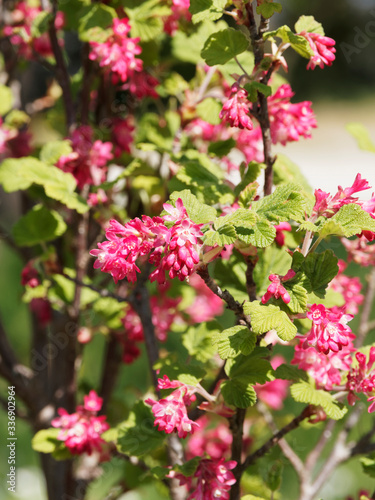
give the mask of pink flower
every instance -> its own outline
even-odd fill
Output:
[[[275,241],[277,245],[282,246],[285,244],[285,236],[284,231],[290,232],[292,229],[291,225],[287,222],[281,222],[280,224],[276,225],[275,224],[276,234]]]
[[[127,81],[120,87],[124,90],[127,90],[135,97],[140,100],[146,97],[158,98],[159,94],[157,93],[156,88],[160,82],[156,78],[149,74],[144,71],[135,71]]]
[[[326,66],[331,66],[335,58],[335,54],[336,50],[334,46],[336,42],[332,38],[326,37],[317,33],[303,31],[297,34],[304,37],[309,41],[310,46],[314,53],[311,57],[306,69],[315,69],[316,66],[318,66],[322,69]]]
[[[64,171],[70,173],[76,178],[78,187],[80,190],[86,185],[99,185],[105,180],[106,174],[106,165],[113,157],[111,151],[113,145],[109,142],[103,142],[99,140],[93,141],[93,129],[89,126],[80,126],[73,131],[70,138],[73,152],[68,155],[62,155],[55,165]]]
[[[128,37],[130,29],[129,21],[126,19],[121,19],[115,18],[113,21],[113,33],[104,43],[94,42],[90,42],[91,50],[89,57],[92,60],[97,60],[100,66],[111,71],[115,82],[119,80],[125,82],[134,75],[135,72],[141,72],[143,65],[142,60],[136,57],[143,51],[138,44],[140,40],[139,38],[132,38]]]
[[[277,299],[281,298],[284,303],[288,304],[291,299],[289,294],[285,288],[281,283],[288,280],[293,278],[295,276],[295,272],[293,270],[289,270],[287,274],[282,277],[278,275],[273,274],[269,275],[269,279],[272,283],[268,286],[267,291],[263,296],[261,300],[263,304],[267,303],[270,298],[273,297]]]
[[[331,351],[336,352],[340,351],[344,347],[349,346],[351,341],[354,337],[350,328],[346,323],[354,317],[349,314],[344,314],[342,310],[338,308],[334,309],[328,309],[321,305],[314,304],[306,316],[313,321],[312,328],[305,341],[305,346],[313,346],[317,348],[319,352],[327,354]]]
[[[249,114],[249,101],[246,99],[247,95],[247,91],[239,87],[238,83],[233,83],[231,90],[232,94],[224,104],[219,116],[223,121],[229,123],[230,126],[251,130],[253,129],[253,124]]]
[[[290,363],[298,365],[298,368],[305,370],[316,381],[317,387],[328,391],[332,390],[334,386],[340,386],[344,372],[348,372],[352,363],[351,354],[353,350],[351,343],[337,352],[330,351],[327,355],[318,351],[313,347],[306,347],[303,339],[301,339],[300,344],[295,347],[294,359]]]
[[[287,396],[288,388],[290,383],[288,380],[276,379],[261,385],[257,383],[254,387],[256,391],[258,398],[269,406],[272,410],[280,410],[283,406],[283,402]],[[282,355],[275,355],[271,361],[272,368],[275,369],[282,364],[286,362]]]
[[[225,462],[224,458],[218,459],[205,459],[201,460],[193,477],[186,477],[181,474],[175,476],[180,480],[180,484],[186,484],[190,494],[187,500],[215,500],[219,498],[222,500],[229,500],[231,486],[235,484],[236,480],[231,470],[235,468],[237,464],[236,460]]]
[[[345,312],[354,315],[358,313],[358,306],[361,305],[365,297],[360,293],[362,289],[362,285],[358,277],[350,277],[343,274],[344,269],[345,271],[346,263],[340,259],[339,264],[340,271],[338,275],[332,280],[329,286],[333,290],[341,294],[345,300],[344,309]]]
[[[114,118],[112,122],[112,136],[115,147],[115,156],[118,157],[124,152],[130,153],[130,147],[133,142],[133,137],[134,127],[131,119]]]
[[[370,187],[366,179],[361,179],[361,174],[357,174],[352,186],[344,189],[340,186],[338,186],[338,191],[334,196],[319,189],[315,191],[315,196],[316,202],[313,208],[313,214],[320,216],[322,215],[329,218],[333,216],[341,207],[347,204],[354,203],[362,206],[365,202],[359,202],[357,197],[352,197],[353,194],[370,188]]]
[[[164,24],[164,31],[170,35],[173,35],[178,28],[180,19],[185,19],[190,22],[191,18],[191,15],[189,11],[190,0],[172,0],[172,5],[171,9],[173,13],[165,19]]]
[[[21,275],[21,285],[24,286],[29,286],[29,287],[33,288],[37,287],[40,283],[38,276],[38,272],[33,266],[33,261],[29,261],[26,265],[22,270]]]
[[[262,163],[264,160],[262,133],[260,126],[256,126],[253,130],[244,129],[239,131],[237,135],[236,143],[236,147],[244,154],[246,162],[256,161],[257,162]]]
[[[355,393],[364,393],[368,396],[368,400],[371,404],[367,411],[370,413],[375,411],[375,387],[375,371],[373,368],[375,361],[375,347],[371,347],[369,351],[368,360],[364,354],[358,351],[355,356],[358,364],[357,366],[353,366],[348,374],[346,388],[349,392],[348,397],[348,401],[350,405],[354,405],[356,400],[358,398]]]
[[[76,412],[72,414],[68,414],[65,409],[59,408],[58,413],[60,416],[51,421],[51,426],[58,428],[62,428],[57,438],[65,443],[65,445],[73,455],[85,453],[91,455],[94,450],[102,452],[105,442],[100,436],[110,427],[106,421],[106,416],[97,417],[97,413],[102,408],[102,398],[99,398],[95,391],[90,391],[89,395],[84,397],[84,406],[77,406]]]
[[[363,236],[354,240],[349,240],[343,237],[341,240],[348,253],[348,262],[353,261],[364,267],[371,266],[375,266],[375,245],[370,245],[366,237]]]
[[[271,132],[271,136],[273,144],[280,143],[285,146],[287,142],[298,141],[301,136],[307,138],[311,137],[311,129],[317,127],[316,119],[312,110],[310,101],[304,101],[300,103],[291,103],[290,99],[295,95],[289,84],[283,84],[277,89],[276,93],[268,98],[268,106]]]
[[[164,210],[170,215],[164,215],[163,218],[166,221],[174,221],[172,222],[180,221],[188,216],[185,208],[181,199],[182,198],[178,198],[176,201],[175,207],[172,205],[168,203],[164,203],[163,206]]]
[[[154,426],[158,426],[158,431],[163,431],[169,434],[177,431],[179,438],[185,438],[189,433],[193,433],[199,425],[188,418],[186,405],[190,405],[195,398],[194,394],[195,388],[188,386],[177,381],[170,381],[167,376],[163,379],[159,379],[158,384],[159,389],[169,388],[178,386],[178,388],[165,398],[163,398],[158,401],[149,398],[144,402],[152,406],[152,411],[155,418]]]
[[[228,426],[229,425],[220,420],[220,421],[211,428],[209,427],[210,421],[206,414],[204,415],[197,420],[199,427],[194,434],[188,439],[186,450],[188,459],[192,459],[196,456],[203,456],[207,455],[214,459],[219,459],[224,456],[229,457],[231,450],[231,446],[233,438]]]

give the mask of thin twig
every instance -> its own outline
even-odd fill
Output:
[[[312,408],[309,404],[302,412],[299,416],[295,417],[292,421],[281,429],[276,433],[261,447],[246,458],[243,464],[243,471],[259,458],[263,456],[274,446],[286,435],[290,432],[298,427],[303,420],[310,417],[314,413]]]

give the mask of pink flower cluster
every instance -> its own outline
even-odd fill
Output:
[[[301,369],[305,370],[317,383],[317,388],[328,390],[332,390],[334,386],[340,386],[343,372],[349,372],[352,361],[351,355],[354,350],[351,343],[337,352],[331,351],[327,354],[322,353],[313,347],[306,347],[303,339],[301,339],[300,344],[295,347],[295,352],[294,357],[291,363],[297,365]]]
[[[7,126],[3,121],[0,115],[0,161],[8,157],[18,158],[29,155],[32,149],[30,143],[31,136],[29,132],[12,127]]]
[[[200,239],[203,235],[199,225],[190,220],[181,199],[177,199],[176,208],[167,203],[163,206],[169,215],[151,218],[143,215],[142,220],[136,218],[123,225],[114,220],[110,220],[110,225],[106,232],[107,241],[98,244],[98,249],[91,250],[90,254],[98,258],[93,266],[111,274],[116,282],[126,277],[130,282],[136,281],[136,273],[140,271],[135,262],[138,258],[149,254],[149,262],[155,265],[156,269],[150,274],[150,281],[157,281],[160,285],[166,282],[165,274],[167,271],[170,278],[177,278],[182,281],[192,274],[199,261],[199,252],[201,245]],[[164,225],[164,221],[173,221],[174,225],[170,229]]]
[[[298,103],[291,103],[290,101],[294,94],[289,84],[282,84],[273,95],[268,98],[268,105],[271,135],[273,144],[279,143],[285,146],[287,142],[298,141],[301,136],[307,138],[311,137],[311,129],[317,127],[316,119],[312,110],[310,101],[305,101]]]
[[[124,119],[120,118],[114,118],[112,122],[112,138],[114,145],[114,153],[116,157],[119,157],[123,152],[130,153],[131,151],[130,147],[133,142],[134,125],[131,118]]]
[[[368,396],[368,402],[371,403],[368,409],[369,413],[375,412],[375,370],[373,366],[375,362],[375,347],[371,347],[369,351],[368,360],[365,354],[358,352],[355,355],[358,365],[351,368],[347,378],[346,388],[349,392],[348,399],[349,404],[354,405],[358,397],[353,393],[364,393]]]
[[[143,65],[142,60],[136,57],[143,51],[138,44],[140,40],[139,38],[132,38],[128,36],[131,28],[128,19],[124,18],[122,19],[114,18],[112,28],[113,32],[110,36],[104,43],[94,42],[90,42],[91,50],[89,57],[92,60],[97,60],[101,67],[108,69],[112,72],[114,83],[118,81],[125,82],[135,74],[133,73],[142,71]]]
[[[186,500],[215,500],[219,498],[222,500],[229,500],[231,486],[235,484],[236,480],[231,470],[237,466],[237,461],[225,461],[224,457],[218,459],[205,459],[201,460],[193,477],[186,477],[181,474],[177,474],[172,471],[168,477],[177,477],[182,485],[186,485],[190,494]]]
[[[28,286],[32,288],[36,287],[40,284],[39,275],[38,271],[33,266],[33,261],[29,261],[24,267],[21,272],[21,285],[24,286]]]
[[[29,2],[23,1],[19,1],[13,8],[11,14],[11,24],[4,26],[4,35],[10,37],[11,44],[18,47],[19,55],[27,59],[34,59],[34,51],[45,57],[53,55],[52,49],[48,33],[44,33],[40,37],[32,38],[31,29],[33,23],[35,19],[43,10],[41,6],[32,6]],[[55,26],[57,30],[61,30],[64,25],[64,14],[58,11],[55,18]],[[62,37],[59,41],[60,45],[64,45]]]
[[[371,188],[367,180],[362,178],[361,174],[357,174],[352,186],[348,187],[344,189],[340,186],[338,186],[338,190],[336,194],[332,196],[332,195],[319,189],[314,191],[316,203],[313,208],[312,214],[315,218],[322,216],[329,218],[336,214],[344,205],[351,204],[356,204],[360,206],[374,218],[375,218],[375,194],[369,201],[361,201],[358,197],[354,197],[353,194],[366,190]],[[372,241],[375,237],[375,233],[365,231],[361,234],[367,238],[367,240]]]
[[[285,288],[281,283],[293,278],[296,274],[291,268],[285,276],[281,276],[274,274],[269,275],[269,279],[271,282],[267,289],[267,292],[263,296],[261,300],[262,303],[265,304],[273,297],[276,299],[282,298],[283,302],[287,304],[290,302],[291,298],[289,294]]]
[[[339,259],[339,271],[338,275],[334,278],[330,284],[330,288],[336,292],[340,293],[343,297],[345,302],[343,307],[345,313],[352,314],[354,315],[358,313],[358,306],[361,305],[365,297],[360,293],[362,289],[362,285],[358,277],[350,277],[342,273],[348,265],[343,261]]]
[[[192,436],[189,437],[186,448],[187,458],[191,459],[197,456],[203,457],[203,456],[207,455],[214,459],[219,459],[222,457],[230,456],[231,446],[233,438],[232,434],[229,429],[228,424],[220,420],[220,422],[215,422],[215,426],[210,428],[210,421],[206,414],[196,420],[199,427]]]
[[[167,296],[164,290],[159,289],[158,296],[152,296],[150,300],[150,307],[152,315],[152,319],[155,329],[155,335],[159,341],[164,342],[167,340],[167,335],[172,325],[176,319],[180,317],[180,312],[176,310],[182,298],[172,298]],[[123,347],[123,361],[127,364],[131,364],[140,355],[140,351],[136,343],[142,343],[144,339],[142,323],[140,318],[133,308],[129,307],[126,312],[126,314],[122,320],[125,330],[124,334],[117,336]]]
[[[331,66],[335,58],[335,54],[336,50],[334,47],[335,43],[336,43],[334,39],[316,33],[303,31],[297,34],[307,39],[313,52],[313,53],[307,66],[307,69],[315,69],[316,66],[318,66],[322,69],[326,66]]]
[[[105,180],[107,163],[113,158],[112,149],[112,144],[109,142],[103,142],[99,140],[94,141],[93,136],[93,129],[89,126],[84,125],[77,128],[73,131],[70,137],[71,145],[73,150],[70,154],[61,156],[55,165],[64,171],[70,173],[75,177],[79,189],[81,189],[86,185],[99,185]]]
[[[224,104],[219,116],[223,121],[228,123],[232,127],[237,127],[241,129],[253,130],[253,124],[249,115],[250,111],[250,104],[247,98],[248,93],[237,84],[239,83],[234,83],[231,88],[231,95]]]
[[[354,240],[349,240],[345,238],[341,240],[348,253],[348,262],[353,261],[364,267],[375,266],[375,245],[368,243],[368,239],[364,236],[362,236]]]
[[[64,442],[66,446],[73,455],[78,455],[84,453],[91,455],[94,451],[102,452],[105,442],[101,436],[105,431],[109,429],[109,425],[105,421],[107,416],[96,416],[101,409],[103,400],[93,390],[86,396],[84,396],[84,405],[77,407],[75,413],[69,414],[65,409],[61,408],[57,411],[60,416],[52,420],[52,426],[61,429],[58,435],[58,439]]]
[[[169,434],[177,431],[179,438],[184,438],[189,434],[194,432],[199,426],[196,422],[190,420],[187,414],[187,408],[196,398],[195,396],[196,388],[182,383],[176,380],[171,381],[165,374],[163,378],[158,380],[158,389],[176,389],[168,396],[157,401],[149,398],[144,402],[152,406],[152,411],[155,418],[154,426],[158,426],[158,431],[164,431]]]
[[[307,317],[313,322],[312,327],[305,341],[305,347],[311,346],[316,347],[319,352],[327,354],[331,351],[338,352],[344,347],[350,346],[350,341],[355,337],[347,323],[353,319],[353,315],[346,314],[339,308],[329,309],[321,304],[314,304],[307,313]]]

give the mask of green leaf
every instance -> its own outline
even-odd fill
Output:
[[[224,77],[228,82],[232,81],[233,79],[232,75],[241,72],[242,74],[242,71],[237,63],[235,59],[231,59],[224,64],[219,66],[218,68]],[[246,69],[247,73],[250,74],[253,72],[254,66],[254,55],[251,51],[246,51],[236,57],[238,61],[244,69]]]
[[[225,380],[221,385],[221,392],[223,396],[225,403],[236,407],[245,409],[256,404],[257,398],[256,393],[253,387],[245,381],[238,379],[234,380]]]
[[[249,42],[245,35],[241,32],[232,28],[229,28],[213,34],[207,39],[202,51],[201,54],[209,66],[213,66],[219,64],[224,64],[231,59],[248,49]]]
[[[154,450],[162,446],[165,438],[165,433],[158,431],[154,424],[154,417],[150,407],[145,405],[144,401],[139,401],[134,407],[127,420],[118,426],[118,437],[117,446],[120,452],[131,455],[142,456],[140,455],[148,454]]]
[[[303,370],[291,365],[282,364],[276,369],[274,374],[276,379],[290,380],[294,382],[308,381],[308,377],[307,372]]]
[[[207,231],[204,236],[204,244],[208,246],[213,246],[216,244],[219,246],[223,246],[228,245],[234,243],[237,239],[237,234],[235,228],[229,224],[225,224],[215,231],[211,230]]]
[[[55,211],[51,211],[41,205],[35,205],[29,212],[19,219],[13,227],[12,232],[15,242],[20,246],[32,246],[44,242],[53,240],[60,236],[66,231],[67,227],[62,217]]]
[[[208,153],[212,154],[220,158],[221,158],[229,154],[230,151],[235,147],[236,143],[236,141],[232,138],[228,138],[230,139],[219,141],[211,142],[208,147]]]
[[[158,0],[149,0],[134,8],[126,8],[125,11],[129,17],[131,28],[131,36],[140,38],[142,42],[147,42],[154,39],[163,33],[164,24],[162,18],[170,15],[171,11],[166,5],[162,5]]]
[[[184,384],[193,385],[197,385],[202,379],[206,373],[204,369],[197,365],[191,364],[187,364],[179,361],[171,356],[158,361],[154,365],[155,370],[160,370],[159,377],[161,378],[166,375],[172,380],[178,380]]]
[[[71,141],[66,140],[62,141],[51,141],[45,144],[42,148],[40,154],[40,160],[46,164],[53,165],[59,160],[61,156],[65,156],[71,153],[72,149],[70,142]]]
[[[253,81],[254,82],[246,83],[244,87],[248,93],[248,100],[252,102],[256,102],[258,97],[258,92],[261,93],[267,97],[271,96],[272,92],[272,90],[270,86],[263,84],[259,82]]]
[[[10,88],[4,85],[0,85],[0,116],[4,115],[9,112],[12,108],[13,104],[13,97],[12,92]]]
[[[213,98],[206,98],[197,105],[196,110],[198,117],[207,122],[214,125],[217,125],[221,123],[221,119],[219,118],[219,114],[222,108],[222,104],[217,100]]]
[[[301,267],[301,269],[307,277],[311,285],[311,291],[320,298],[324,298],[327,286],[337,274],[339,270],[338,265],[338,258],[334,255],[333,251],[329,249],[322,253],[313,253],[308,255]]]
[[[43,11],[39,13],[38,13],[36,17],[32,20],[31,29],[31,36],[34,38],[40,37],[43,33],[47,32],[49,28],[51,20],[53,19],[52,13],[51,13],[47,11]]]
[[[212,264],[213,268],[213,277],[220,287],[229,291],[233,295],[235,299],[241,302],[248,299],[248,295],[246,289],[246,279],[245,275],[246,271],[246,264],[243,259],[243,257],[236,252],[234,252],[229,260],[216,259]]]
[[[295,401],[311,404],[317,406],[321,406],[324,410],[328,417],[334,420],[340,420],[347,413],[347,409],[341,405],[334,399],[332,395],[325,391],[316,389],[307,382],[299,382],[292,385],[290,389],[292,396]]]
[[[290,282],[285,282],[284,285],[285,289],[287,290],[289,294],[291,299],[287,306],[290,311],[295,314],[302,313],[306,312],[308,298],[306,289],[302,285],[295,282],[295,279]]]
[[[282,5],[278,3],[272,3],[273,0],[268,1],[266,0],[266,1],[258,6],[257,6],[256,10],[257,14],[261,15],[265,18],[267,19],[271,17],[276,13],[281,13],[282,9]]]
[[[175,465],[174,469],[182,474],[186,477],[188,477],[192,476],[195,472],[198,466],[201,459],[201,456],[197,456],[192,459],[185,462],[181,465]]]
[[[175,58],[181,61],[191,63],[195,65],[202,60],[201,53],[201,49],[208,37],[213,33],[226,28],[227,24],[223,21],[213,22],[208,20],[201,23],[196,31],[190,34],[186,33],[179,29],[172,37],[172,53]]]
[[[295,25],[295,29],[296,33],[301,33],[299,32],[305,31],[311,33],[316,33],[324,36],[324,31],[323,27],[321,23],[317,22],[313,16],[309,16],[301,15]]]
[[[89,208],[86,202],[74,192],[76,186],[76,182],[74,178],[70,173],[66,173],[54,166],[45,164],[37,159],[30,157],[25,157],[16,159],[11,158],[4,160],[0,167],[0,182],[6,192],[10,192],[27,189],[33,184],[42,185],[47,196],[64,204],[69,208],[74,209],[80,213],[85,213]]]
[[[251,228],[245,232],[240,232],[240,228],[237,229],[237,233],[240,240],[259,248],[264,248],[272,244],[276,236],[276,231],[273,225],[272,225],[266,220],[264,219],[259,221]]]
[[[259,186],[257,182],[253,182],[248,185],[239,193],[238,198],[238,203],[240,207],[245,208],[250,208],[253,201],[257,194],[257,191]]]
[[[284,25],[276,30],[268,32],[264,34],[264,38],[267,39],[277,37],[281,38],[284,43],[289,43],[292,48],[300,55],[308,59],[313,55],[313,52],[308,41],[305,37],[298,35],[294,34],[288,26]]]
[[[261,163],[254,162],[250,162],[244,175],[240,183],[236,187],[234,191],[235,195],[237,196],[250,184],[254,183],[259,176],[261,172],[265,167],[265,164]],[[254,188],[259,186],[254,184]]]
[[[108,35],[105,30],[111,27],[113,19],[117,17],[115,9],[101,3],[95,3],[91,5],[84,6],[78,14],[79,18],[78,33],[81,40],[86,42],[93,41],[104,41]]]
[[[62,442],[57,439],[60,429],[52,428],[44,429],[37,432],[32,439],[31,444],[33,449],[38,452],[43,453],[53,453],[57,447]]]
[[[373,478],[375,478],[375,459],[373,454],[371,458],[371,456],[367,457],[361,457],[360,460],[363,470],[364,473]]]
[[[212,344],[212,338],[221,330],[220,325],[215,321],[203,323],[198,326],[193,326],[189,327],[188,331],[183,335],[182,342],[189,354],[199,361],[204,363],[213,358],[215,353],[215,349]]]
[[[363,124],[356,122],[348,123],[346,127],[348,131],[354,138],[357,142],[358,147],[362,150],[373,152],[375,152],[375,145],[371,139],[370,134],[367,128]]]
[[[299,220],[300,219],[304,219],[305,203],[304,196],[300,193],[301,187],[295,184],[286,184],[276,188],[276,190],[270,195],[265,197],[258,201],[253,203],[252,208],[260,215],[268,220],[277,222],[282,221],[287,221],[291,219]]]
[[[289,341],[293,339],[297,333],[297,329],[291,321],[286,313],[277,306],[260,304],[258,301],[244,303],[244,310],[245,314],[249,314],[251,317],[251,323],[253,331],[258,334],[265,333],[271,330],[275,330],[280,338],[285,341]]]
[[[245,356],[241,354],[236,357],[228,359],[225,365],[225,372],[229,378],[233,380],[237,379],[253,385],[257,383],[262,384],[274,379],[272,375],[273,370],[269,361],[260,357],[251,356]]]
[[[223,226],[229,224],[235,226],[252,227],[256,223],[257,219],[256,215],[251,211],[243,208],[239,208],[234,212],[222,217],[218,217],[215,221],[214,226],[216,230]]]
[[[223,14],[223,10],[228,0],[191,0],[189,10],[192,15],[192,23],[196,24],[203,21],[210,20],[214,21],[220,18]]]
[[[324,238],[332,234],[348,237],[358,234],[365,230],[375,232],[375,220],[357,204],[349,204],[341,207],[339,211],[330,219],[326,220],[319,228],[319,237]]]
[[[221,359],[226,359],[234,357],[240,352],[245,355],[249,355],[255,348],[257,338],[255,334],[249,331],[247,327],[240,326],[236,326],[225,330],[223,332],[214,334],[212,339],[212,343],[217,346],[218,352]]]
[[[212,222],[216,217],[216,209],[210,206],[206,205],[202,203],[188,190],[185,190],[177,192],[173,192],[170,197],[170,200],[175,203],[180,197],[186,209],[189,217],[192,221],[198,224]]]

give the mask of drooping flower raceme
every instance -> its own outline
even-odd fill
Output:
[[[52,426],[61,429],[57,437],[59,440],[64,442],[66,446],[73,455],[78,455],[84,453],[91,455],[94,451],[102,452],[105,442],[101,435],[110,428],[106,420],[106,416],[97,416],[97,412],[101,410],[103,401],[94,391],[90,391],[89,395],[84,396],[84,406],[78,406],[75,413],[69,414],[64,408],[59,408],[58,413],[60,416],[51,421]]]
[[[281,276],[273,274],[269,275],[269,279],[271,282],[267,289],[267,292],[263,296],[261,300],[264,305],[269,301],[272,296],[276,299],[282,298],[283,302],[287,304],[290,302],[291,298],[288,292],[282,284],[282,283],[294,277],[296,273],[292,270],[289,270],[285,276]]]
[[[234,83],[231,88],[231,94],[227,101],[224,104],[219,116],[223,121],[229,123],[230,126],[251,130],[253,129],[253,124],[249,114],[250,113],[249,106],[249,102],[247,99],[247,91],[241,88],[238,83]]]
[[[356,400],[358,397],[353,393],[365,393],[368,397],[368,401],[371,403],[368,409],[369,413],[375,412],[375,370],[373,366],[375,362],[375,347],[371,347],[369,351],[368,362],[366,355],[358,351],[355,356],[357,361],[357,366],[353,366],[348,374],[346,387],[349,392],[348,399],[349,404],[354,405]]]
[[[272,142],[275,144],[279,143],[285,146],[287,142],[298,141],[301,136],[307,138],[311,137],[311,129],[317,127],[315,116],[312,110],[310,101],[305,101],[298,103],[291,103],[290,101],[294,94],[289,84],[282,84],[273,95],[268,98],[268,106],[271,134]]]
[[[322,69],[326,66],[331,66],[335,58],[335,54],[336,50],[334,46],[336,42],[334,39],[318,34],[319,33],[307,32],[305,30],[297,34],[307,39],[314,54],[312,55],[306,69],[315,69],[316,66],[318,66]]]

